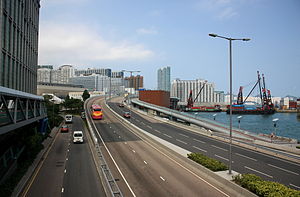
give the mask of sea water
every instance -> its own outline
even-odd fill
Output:
[[[275,135],[296,139],[300,142],[300,119],[299,114],[297,117],[297,113],[275,113],[271,115],[258,115],[236,114],[232,114],[232,121],[233,127],[239,128],[238,116],[243,116],[240,120],[240,129],[248,131],[258,134],[262,133],[267,134],[275,133]],[[229,126],[229,119],[230,115],[225,112],[214,113],[212,112],[198,112],[196,113],[192,113],[194,117],[199,117],[204,118],[216,121],[225,124]],[[276,124],[272,121],[275,119],[279,119]]]

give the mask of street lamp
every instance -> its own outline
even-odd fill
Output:
[[[214,121],[216,118],[217,114],[213,114]]]
[[[237,40],[245,41],[249,41],[250,40],[249,38],[245,38],[239,39],[226,37],[211,33],[211,34],[208,35],[212,37],[217,37],[228,40],[229,42],[229,57],[230,75],[230,136],[229,153],[229,174],[232,174],[232,150],[231,152],[232,146],[232,41]]]
[[[198,115],[198,113],[199,112],[194,113],[195,117],[196,120],[196,116]]]
[[[272,137],[275,136],[276,136],[276,131],[277,121],[280,119],[276,118],[272,120],[273,122],[274,130],[274,134],[271,134],[271,143],[272,141]]]
[[[242,118],[242,116],[238,116],[237,118],[238,120],[239,128],[240,130],[240,122]]]

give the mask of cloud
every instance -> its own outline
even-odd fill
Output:
[[[220,20],[223,20],[233,18],[233,17],[238,15],[238,12],[237,12],[235,7],[237,4],[242,2],[242,0],[201,0],[197,2],[196,7],[198,9],[202,11],[205,11],[212,15],[216,18]]]
[[[39,64],[61,64],[65,63],[76,64],[87,64],[91,62],[104,61],[127,60],[143,60],[154,56],[154,52],[145,48],[142,44],[136,43],[132,43],[126,40],[116,41],[110,41],[106,40],[97,32],[91,28],[83,25],[73,24],[42,23],[40,29],[39,56]]]
[[[154,35],[158,34],[157,29],[156,31],[154,27],[149,28],[148,29],[146,28],[141,28],[136,30],[137,33],[139,34]]]

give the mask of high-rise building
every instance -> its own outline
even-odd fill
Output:
[[[89,69],[76,70],[75,73],[76,76],[84,75],[85,76],[93,74],[98,74],[103,76],[107,76],[110,77],[112,72],[111,69],[101,68],[87,68]]]
[[[160,68],[157,72],[157,90],[161,90],[168,91],[170,92],[171,88],[170,73],[170,67],[168,66],[166,67]]]
[[[198,97],[195,102],[199,102],[200,103],[204,102],[206,103],[210,102],[214,102],[214,84],[202,79],[190,80],[185,80],[175,79],[172,83],[171,97],[175,97],[179,98],[181,102],[187,102],[189,95],[190,91],[192,90],[194,99],[201,89],[203,87],[202,91]]]
[[[24,1],[16,0],[2,0],[0,4],[0,39],[1,37],[0,46],[1,50],[0,61],[0,86],[18,90],[29,93],[36,94],[37,90],[37,71],[38,49],[39,16],[40,0],[28,0]]]
[[[142,88],[143,88],[143,76],[138,75],[136,76],[125,77],[125,87],[128,88],[134,88],[136,90]]]
[[[50,83],[52,82],[51,79],[52,74],[53,70],[48,68],[40,68],[38,69],[37,70],[37,81],[40,82],[46,83]]]

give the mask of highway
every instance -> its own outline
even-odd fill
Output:
[[[187,129],[183,129],[169,124],[164,123],[136,113],[131,111],[131,117],[130,122],[140,128],[156,136],[180,147],[191,152],[199,152],[208,156],[216,159],[228,165],[229,161],[229,145],[221,141],[205,136],[198,134]],[[237,172],[242,173],[251,173],[259,176],[266,180],[274,181],[282,183],[294,189],[300,189],[300,166],[299,164],[288,161],[241,147],[234,145],[232,147],[232,169]],[[121,115],[126,111],[130,110],[126,108],[120,108],[116,102],[110,102],[109,105],[114,111]]]
[[[94,121],[98,138],[102,138],[109,152],[105,148],[102,144],[101,150],[110,168],[115,179],[124,196],[209,196],[230,196],[237,195],[223,189],[218,188],[214,182],[208,182],[201,177],[196,170],[188,167],[183,164],[176,159],[169,156],[162,151],[136,135],[133,129],[122,124],[103,103],[101,99],[100,104],[102,105],[104,113],[104,119]],[[91,100],[90,106],[92,102],[100,102],[97,100]]]
[[[105,196],[104,190],[98,175],[87,141],[82,144],[73,144],[72,139],[72,132],[75,130],[81,130],[84,132],[82,119],[78,117],[73,117],[73,124],[68,124],[71,130],[67,133],[58,133],[55,138],[52,146],[34,175],[28,186],[22,196],[35,197],[47,197],[62,196],[66,197],[83,196],[88,197],[101,196]]]

